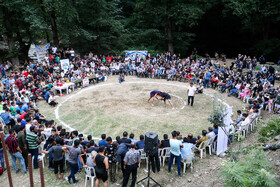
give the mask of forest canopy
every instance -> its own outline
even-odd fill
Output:
[[[199,55],[204,56],[206,52],[213,56],[215,52],[226,54],[228,58],[233,57],[240,53],[255,56],[265,55],[267,60],[276,62],[279,58],[280,50],[280,0],[274,0],[173,0],[67,0],[59,1],[53,0],[0,0],[0,34],[0,53],[2,61],[8,59],[15,63],[27,58],[28,49],[32,43],[38,44],[47,42],[60,47],[72,47],[82,55],[91,51],[96,54],[114,55],[119,54],[128,49],[147,50],[153,54],[168,51],[172,53],[180,53],[183,57],[190,54],[193,48],[197,49]]]

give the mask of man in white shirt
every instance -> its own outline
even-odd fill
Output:
[[[52,49],[53,54],[56,54],[57,48],[56,46],[53,46]]]
[[[212,127],[210,127],[209,126],[207,135],[209,139],[214,138],[216,136],[214,132]]]
[[[188,96],[188,106],[191,102],[191,106],[193,106],[194,98],[196,92],[196,88],[193,86],[193,82],[191,82],[189,87],[188,88],[188,92],[187,90]]]

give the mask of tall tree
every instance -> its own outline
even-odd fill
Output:
[[[189,0],[185,1],[181,0],[136,0],[135,10],[133,15],[133,19],[130,23],[133,25],[131,29],[133,35],[137,32],[135,36],[139,39],[135,39],[136,45],[142,40],[144,45],[149,46],[153,46],[153,49],[168,50],[172,53],[175,51],[180,51],[185,50],[191,44],[189,43],[195,35],[189,31],[193,26],[197,24],[198,19],[203,15],[209,6],[206,0],[191,1]]]
[[[267,1],[261,0],[226,0],[225,2],[227,7],[232,13],[232,14],[236,15],[240,17],[243,23],[243,27],[251,32],[256,38],[256,42],[255,46],[254,51],[266,54],[270,54],[278,50],[280,52],[279,48],[280,48],[279,28],[280,20],[280,13],[279,9],[280,5],[280,0],[265,0]]]

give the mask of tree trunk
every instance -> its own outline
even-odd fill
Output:
[[[11,51],[15,50],[15,43],[12,29],[12,25],[11,24],[9,12],[7,8],[3,6],[2,9],[3,9],[4,17],[4,25],[6,29],[6,33],[5,34],[7,38],[8,48],[9,48],[9,52],[13,52]],[[15,69],[18,69],[19,63],[18,54],[16,53],[15,55],[11,57],[12,64],[14,65]]]
[[[54,8],[51,12],[50,17],[51,22],[51,26],[53,37],[53,39],[54,45],[58,47],[59,45],[58,30],[57,31],[56,17]]]
[[[167,18],[167,27],[168,41],[168,51],[172,54],[174,54],[173,38],[172,33],[171,22],[169,18]]]

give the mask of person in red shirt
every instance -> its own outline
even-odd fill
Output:
[[[21,165],[24,172],[25,173],[27,173],[24,159],[22,155],[22,151],[19,146],[17,141],[14,135],[15,135],[15,131],[14,129],[10,129],[9,132],[10,135],[6,138],[5,142],[7,145],[9,149],[9,152],[12,158],[12,164],[16,172],[17,173],[21,170],[17,168],[16,163],[16,159],[18,159],[19,160]]]
[[[21,80],[19,79],[18,78],[15,82],[15,83],[17,86],[20,91],[23,87],[23,84]]]
[[[26,79],[29,74],[27,71],[26,71],[22,74],[25,76]]]

